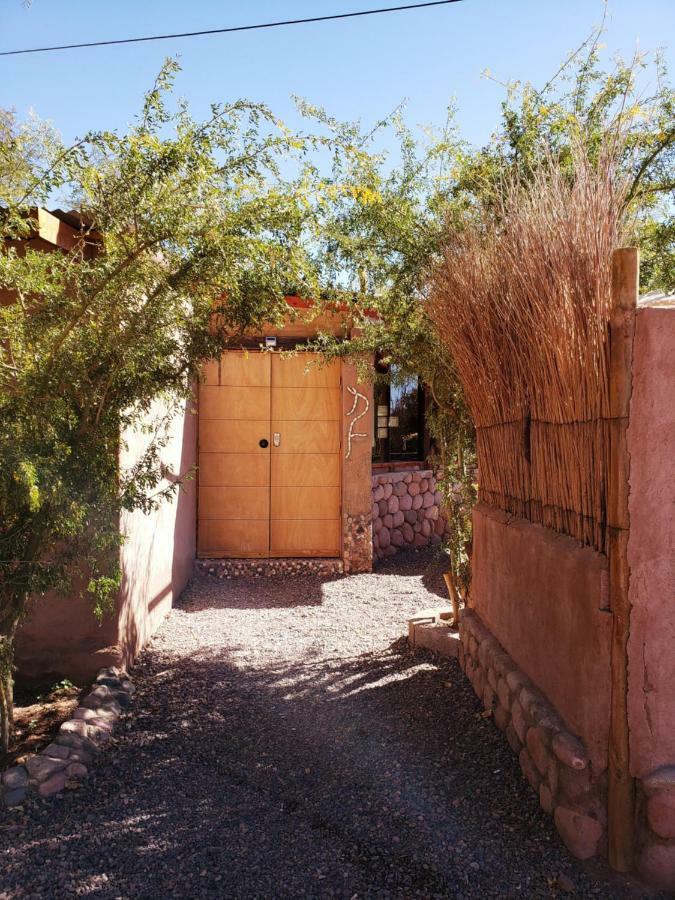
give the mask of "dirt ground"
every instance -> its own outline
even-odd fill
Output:
[[[57,733],[62,722],[69,718],[72,711],[77,707],[81,689],[69,682],[65,681],[60,683],[47,685],[41,687],[15,686],[14,699],[14,734],[9,753],[2,763],[2,769],[21,762],[27,757],[38,752],[49,743],[53,735]]]
[[[501,733],[481,713],[481,708],[456,663],[411,653],[404,638],[407,616],[446,597],[437,557],[422,553],[390,559],[373,574],[330,579],[294,578],[195,580],[132,672],[136,686],[133,713],[124,722],[81,789],[8,813],[0,825],[0,897],[7,898],[91,896],[97,898],[442,898],[645,897],[646,890],[610,875],[601,865],[581,866],[566,851],[548,818],[540,809]]]

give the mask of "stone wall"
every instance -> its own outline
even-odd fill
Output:
[[[436,487],[436,478],[431,470],[379,473],[372,476],[372,513],[373,557],[379,559],[393,555],[401,549],[419,548],[431,544],[438,544],[445,538],[448,529],[447,516],[442,507],[442,494]]]
[[[606,853],[606,772],[597,768],[586,746],[567,725],[547,699],[517,665],[473,610],[464,609],[460,621],[459,661],[484,707],[490,712],[497,727],[503,731],[544,811],[553,816],[556,827],[568,849],[578,858],[585,859]]]

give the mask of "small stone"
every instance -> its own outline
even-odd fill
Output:
[[[541,781],[541,778],[526,748],[524,748],[520,751],[519,758],[519,763],[524,774],[533,790],[538,794]]]
[[[511,718],[509,711],[499,704],[494,712],[494,720],[496,725],[501,731],[505,731],[510,724]]]
[[[506,675],[507,684],[510,690],[516,695],[524,685],[528,683],[527,677],[520,670],[513,670]]]
[[[515,700],[511,708],[511,712],[512,722],[521,743],[525,743],[527,728],[524,712],[518,700]]]
[[[497,694],[502,705],[505,709],[510,710],[512,703],[512,696],[506,680],[503,678],[499,678],[497,684]]]
[[[63,759],[54,759],[40,755],[36,755],[27,760],[25,767],[31,778],[41,782],[47,780],[62,769],[67,765],[67,761]]]
[[[647,803],[647,819],[650,826],[655,833],[661,837],[667,839],[675,839],[675,791],[668,791],[650,796]]]
[[[50,743],[41,753],[42,755],[56,759],[66,759],[70,753],[70,749],[66,746],[54,743]]]
[[[579,740],[567,732],[560,732],[553,737],[552,744],[553,751],[560,761],[571,768],[579,770],[585,769],[589,763],[589,758],[585,749]]]
[[[72,714],[72,718],[84,721],[96,717],[97,711],[94,710],[87,707],[79,707],[74,710]]]
[[[553,810],[553,798],[549,786],[544,781],[539,788],[539,800],[541,808],[547,813],[551,814]]]
[[[646,794],[649,795],[653,793],[671,790],[675,791],[675,766],[664,766],[657,769],[652,772],[642,780],[642,786]]]
[[[601,824],[595,819],[559,805],[555,810],[554,817],[556,827],[569,851],[579,859],[589,859],[596,855],[603,832]]]
[[[85,736],[66,732],[60,732],[55,739],[55,743],[67,746],[79,751],[96,752],[96,747],[95,743]]]
[[[593,793],[589,769],[582,770],[572,769],[565,764],[558,767],[558,781],[561,797],[569,806],[582,807],[588,807],[592,801]]]
[[[23,766],[15,766],[8,769],[2,774],[2,784],[7,788],[12,790],[25,787],[28,782],[28,774],[26,770]]]
[[[529,752],[540,774],[544,776],[548,769],[551,758],[547,748],[545,744],[543,736],[539,728],[532,727],[527,731],[526,738],[526,744]]]
[[[426,491],[423,496],[423,503],[422,505],[424,509],[433,507],[434,503],[434,496],[430,491]]]
[[[67,778],[64,772],[58,772],[39,785],[38,790],[39,795],[43,797],[50,796],[63,790],[65,786]]]
[[[79,762],[72,762],[66,769],[66,775],[70,778],[80,778],[84,777],[88,774],[88,770],[86,766]]]

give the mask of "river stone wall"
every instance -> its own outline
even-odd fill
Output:
[[[436,488],[436,479],[432,470],[379,473],[372,476],[372,510],[373,556],[378,559],[393,555],[400,550],[415,548],[441,543],[448,532],[447,516],[442,507],[442,492]]]

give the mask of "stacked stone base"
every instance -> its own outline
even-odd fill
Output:
[[[473,610],[464,610],[461,617],[459,661],[486,710],[491,711],[496,725],[504,733],[544,811],[553,816],[557,830],[571,853],[581,860],[606,853],[606,772],[595,772],[584,744],[568,728],[547,699],[517,666]]]
[[[239,559],[230,558],[226,559],[197,559],[195,567],[196,573],[220,579],[229,579],[235,577],[245,577],[302,576],[312,575],[324,577],[330,577],[342,574],[344,570],[343,561],[339,559],[313,558],[285,558]]]
[[[638,812],[640,820],[640,830],[638,835],[637,866],[640,875],[651,884],[663,890],[675,893],[675,765],[660,767],[638,782]]]
[[[399,550],[419,548],[441,543],[448,532],[447,516],[442,507],[443,495],[436,487],[436,479],[431,469],[422,471],[382,473],[374,475],[372,479],[373,498],[372,513],[373,558],[379,559],[396,554]]]

